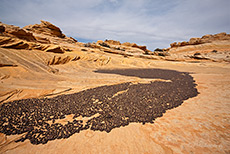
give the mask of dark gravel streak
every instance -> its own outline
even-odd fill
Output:
[[[23,141],[29,139],[32,144],[45,144],[51,140],[66,138],[85,129],[110,132],[114,128],[125,126],[132,122],[147,123],[153,123],[157,117],[161,117],[166,110],[171,109],[180,105],[189,98],[197,96],[198,93],[193,78],[188,73],[169,70],[153,69],[127,69],[123,70],[98,70],[97,73],[112,73],[129,76],[136,76],[142,78],[156,78],[170,80],[173,82],[165,82],[157,81],[146,84],[138,84],[124,83],[115,85],[99,87],[82,91],[74,94],[62,95],[53,98],[33,99],[23,99],[5,103],[0,106],[0,132],[8,135],[21,134],[26,133],[23,137],[15,142]],[[91,117],[99,112],[100,116],[89,119],[84,126],[82,120],[74,120],[65,124],[55,123],[55,120],[65,118],[66,115],[74,114],[74,118],[81,116],[86,117]],[[122,93],[114,97],[112,96],[116,93],[127,89],[127,92]],[[54,121],[51,125],[48,121]],[[100,100],[96,102],[96,104],[94,100]]]

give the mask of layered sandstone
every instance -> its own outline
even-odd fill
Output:
[[[34,33],[48,35],[56,37],[64,38],[66,37],[62,32],[60,28],[54,25],[49,22],[41,20],[41,23],[39,24],[25,26],[24,29],[29,30],[27,31],[32,31]]]
[[[0,24],[0,31],[1,35],[12,37],[17,38],[28,41],[36,41],[35,37],[34,36],[31,32],[28,32],[28,31],[21,28],[13,25],[9,25],[1,23]]]
[[[2,117],[0,130],[5,133],[0,133],[0,153],[107,153],[229,153],[230,142],[229,138],[230,130],[229,125],[230,67],[228,61],[224,61],[229,53],[229,41],[221,38],[227,35],[216,36],[215,41],[201,44],[173,47],[166,51],[162,50],[146,54],[145,47],[132,43],[122,43],[112,40],[99,41],[95,43],[80,43],[73,39],[65,37],[59,37],[58,33],[53,33],[48,30],[57,29],[42,22],[46,32],[42,33],[22,28],[29,35],[24,35],[24,32],[17,34],[9,32],[13,27],[0,23],[0,101]],[[195,87],[199,94],[193,98],[189,98],[190,92]],[[37,139],[46,137],[50,139],[58,135],[62,138],[49,141]],[[88,127],[83,131],[73,132],[77,129],[72,129],[74,125],[78,125],[82,129]],[[186,99],[179,107],[175,107],[181,103],[181,97]],[[171,109],[165,112],[164,108]],[[32,145],[39,142],[41,145]],[[31,34],[36,40],[31,39]],[[87,121],[92,121],[88,126]],[[17,113],[23,113],[19,117]],[[98,114],[93,115],[96,110]],[[115,128],[109,130],[110,126]],[[175,60],[179,62],[170,62]],[[16,133],[20,135],[12,135]]]
[[[230,34],[228,34],[224,32],[222,33],[220,33],[212,35],[208,34],[210,35],[205,35],[200,38],[191,38],[189,41],[185,42],[187,41],[179,42],[175,42],[171,44],[170,43],[171,48],[186,46],[191,45],[197,45],[201,44],[210,43],[218,41],[230,40]]]
[[[222,33],[218,33],[220,34],[210,35],[205,35],[200,38],[191,38],[189,41],[177,42],[172,43],[170,48],[167,49],[171,56],[166,59],[175,60],[184,60],[182,61],[189,60],[208,60],[218,62],[230,62],[230,34]]]

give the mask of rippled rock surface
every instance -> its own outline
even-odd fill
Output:
[[[156,118],[161,116],[169,109],[177,107],[183,103],[183,101],[198,95],[193,78],[187,73],[170,70],[154,69],[120,69],[116,70],[98,70],[97,73],[109,73],[130,76],[134,76],[142,78],[171,80],[170,82],[158,81],[147,83],[142,83],[134,84],[130,82],[115,85],[103,86],[82,91],[74,94],[62,95],[52,98],[45,98],[39,99],[35,98],[31,99],[23,99],[5,103],[0,106],[0,132],[7,135],[24,134],[17,142],[22,142],[29,139],[32,144],[46,144],[48,141],[63,138],[67,138],[74,134],[86,129],[90,129],[96,131],[105,131],[109,133],[112,129],[128,125],[132,122],[144,123],[153,123]],[[74,115],[72,119],[65,123],[57,122],[61,119],[65,119],[67,115]]]

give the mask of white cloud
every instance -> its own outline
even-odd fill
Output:
[[[0,20],[5,23],[23,26],[30,24],[38,23],[40,19],[47,20],[59,26],[67,35],[85,39],[94,40],[115,39],[124,42],[128,41],[147,45],[152,50],[157,47],[167,47],[174,41],[180,41],[187,40],[191,37],[199,37],[205,34],[222,32],[224,31],[229,33],[230,29],[230,14],[228,6],[230,6],[230,0],[176,0],[172,1],[168,0],[95,0],[32,0],[23,0],[19,1],[15,0],[1,0],[0,13]]]

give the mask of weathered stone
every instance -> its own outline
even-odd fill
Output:
[[[201,38],[191,38],[188,43],[190,45],[196,45],[201,43]]]
[[[55,56],[50,60],[49,60],[47,64],[50,65],[54,65],[65,64],[72,60],[73,59],[69,56],[63,57]]]
[[[105,40],[105,43],[112,45],[121,45],[120,41],[110,40]]]
[[[25,30],[18,27],[15,27],[15,28],[8,30],[7,29],[7,33],[8,33],[15,36],[15,37],[29,41],[36,41],[36,40],[32,33],[29,32]]]
[[[176,47],[178,47],[177,42],[172,43],[170,44],[171,48]]]
[[[65,52],[61,47],[57,45],[54,45],[49,47],[44,51],[49,52],[60,53],[64,53]]]
[[[5,31],[5,26],[1,25],[0,26],[0,33],[6,32]]]
[[[38,34],[43,34],[57,37],[64,38],[65,38],[65,36],[60,29],[59,27],[58,29],[58,27],[54,25],[49,22],[41,20],[41,24],[29,25],[24,27],[24,29],[29,30],[27,31],[31,31]]]
[[[19,49],[28,49],[29,48],[29,44],[23,41],[14,41],[14,42],[2,45],[1,46],[2,48],[6,48]]]

